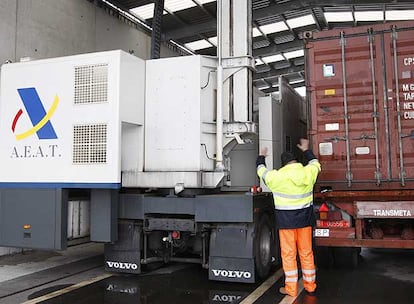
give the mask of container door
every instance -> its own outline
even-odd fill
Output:
[[[391,112],[390,119],[391,152],[392,168],[392,179],[398,181],[402,186],[406,186],[407,182],[412,181],[414,177],[414,45],[413,38],[414,28],[401,30],[394,28],[392,32],[385,34],[386,54],[388,75],[389,75],[387,83],[388,87]]]
[[[334,181],[349,187],[358,182],[380,183],[380,179],[387,175],[386,166],[382,165],[386,156],[379,152],[380,147],[385,147],[386,143],[385,129],[386,123],[383,109],[381,49],[373,34],[365,33],[358,36],[340,36],[333,40],[317,41],[314,47],[310,47],[310,59],[314,65],[307,73],[311,80],[312,122],[313,143],[323,167],[319,180],[321,185],[326,181]]]

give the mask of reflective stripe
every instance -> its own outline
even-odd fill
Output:
[[[266,172],[265,170],[262,176],[262,179],[265,183],[266,177],[267,173],[268,175],[269,170],[266,169]]]
[[[302,273],[305,274],[311,275],[312,274],[316,273],[316,270],[310,270],[302,269]]]
[[[297,275],[298,274],[298,270],[294,270],[290,271],[286,271],[285,274],[286,276],[290,276]]]
[[[314,282],[316,280],[316,276],[315,275],[310,277],[303,276],[303,280],[309,282]]]
[[[266,166],[262,164],[258,166],[257,167],[257,173],[260,178],[264,181],[266,176],[269,171],[266,167]]]
[[[305,198],[311,195],[312,195],[313,192],[312,191],[307,193],[301,194],[288,194],[277,192],[273,192],[273,195],[277,197],[285,198],[290,199],[296,199]]]
[[[304,204],[288,205],[275,205],[275,209],[280,210],[293,210],[304,209],[309,207],[312,206],[312,201]]]
[[[317,159],[313,159],[311,160],[310,160],[308,164],[311,165],[315,164],[318,170],[319,173],[321,170],[320,164],[318,160]]]
[[[298,280],[298,278],[294,278],[286,277],[285,280],[285,282],[297,282]]]

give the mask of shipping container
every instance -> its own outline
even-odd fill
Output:
[[[305,45],[308,106],[308,130],[314,150],[323,166],[315,188],[317,225],[315,232],[317,244],[325,246],[407,248],[414,248],[413,218],[414,214],[414,21],[409,21],[331,30],[309,35]]]

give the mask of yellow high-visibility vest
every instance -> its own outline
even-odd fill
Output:
[[[263,165],[259,165],[257,168],[257,175],[263,180],[266,185],[273,193],[275,208],[279,210],[295,210],[307,208],[313,204],[313,187],[316,181],[318,175],[321,169],[321,165],[317,159],[312,159],[305,167],[300,163],[294,163],[286,165],[278,170],[269,170]]]

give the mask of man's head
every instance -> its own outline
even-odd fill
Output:
[[[281,162],[282,166],[284,166],[289,163],[289,162],[294,160],[295,162],[296,160],[296,159],[295,155],[291,152],[287,151],[288,152],[283,152],[281,155]]]

